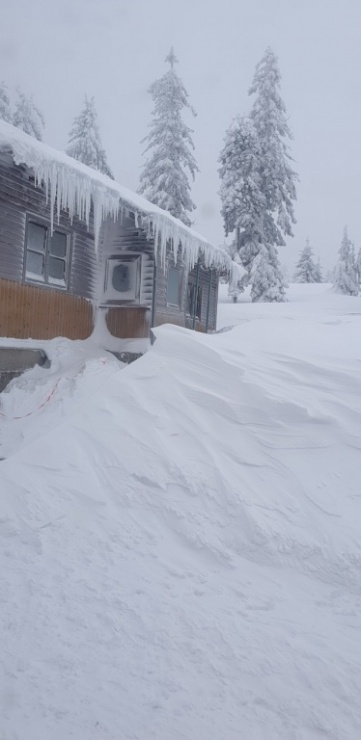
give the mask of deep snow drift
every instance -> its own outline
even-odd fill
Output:
[[[156,344],[142,359],[125,368],[87,343],[53,343],[53,369],[31,371],[0,396],[2,455],[8,457],[0,463],[0,625],[2,652],[0,671],[0,740],[150,740],[357,740],[361,735],[361,529],[361,299],[334,295],[326,286],[296,286],[285,305],[220,304],[220,325],[238,324],[235,329],[206,337],[168,325],[158,330]]]

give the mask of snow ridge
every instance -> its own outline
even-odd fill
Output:
[[[289,303],[272,305],[221,302],[227,286],[221,286],[220,318],[227,324],[240,322],[233,330],[207,336],[168,325],[156,329],[157,341],[140,360],[122,369],[114,358],[84,342],[53,341],[50,377],[39,367],[15,381],[1,399],[3,412],[10,418],[32,409],[59,375],[63,377],[49,403],[24,421],[1,421],[8,458],[0,463],[0,631],[4,646],[0,669],[0,735],[13,740],[65,740],[221,740],[355,740],[361,737],[360,550],[361,351],[359,337],[359,298],[334,294],[325,285],[295,285]]]

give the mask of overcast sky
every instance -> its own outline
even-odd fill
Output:
[[[146,134],[152,106],[148,86],[166,71],[164,60],[172,44],[179,60],[177,71],[183,81],[198,115],[186,122],[194,128],[195,154],[200,170],[193,188],[193,198],[198,206],[194,227],[216,245],[224,241],[219,198],[218,158],[226,129],[235,115],[248,113],[251,102],[248,92],[256,64],[269,44],[278,56],[282,79],[282,93],[294,138],[290,146],[299,178],[295,236],[280,253],[281,261],[292,267],[308,235],[316,253],[327,267],[333,266],[345,223],[357,249],[361,246],[361,176],[360,172],[361,106],[361,0],[1,0],[0,31],[1,78],[13,93],[18,85],[28,94],[32,93],[47,120],[44,141],[60,149],[65,148],[72,120],[80,111],[85,93],[95,97],[102,137],[110,165],[118,181],[134,190],[138,187],[143,148],[140,141]]]

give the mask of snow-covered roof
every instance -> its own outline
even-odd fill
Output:
[[[72,219],[75,215],[89,224],[91,204],[94,209],[94,225],[95,243],[97,247],[101,223],[108,215],[116,219],[124,208],[134,210],[136,217],[136,223],[146,229],[149,236],[154,237],[154,242],[157,247],[157,257],[165,265],[166,244],[171,238],[176,259],[179,245],[189,267],[193,267],[201,257],[206,267],[225,269],[231,273],[231,279],[237,279],[236,269],[228,254],[223,249],[212,246],[207,240],[162,209],[151,203],[141,196],[120,185],[108,177],[34,138],[8,123],[0,120],[0,148],[11,148],[14,162],[18,165],[23,164],[34,172],[36,184],[45,183],[47,198],[50,202],[52,228],[54,216],[59,221],[60,209],[67,209]]]

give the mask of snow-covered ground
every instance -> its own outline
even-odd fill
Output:
[[[339,296],[324,286],[292,286],[286,305],[231,304],[222,285],[218,326],[235,328],[208,337],[170,326],[159,327],[155,344],[144,357],[126,368],[90,343],[54,342],[49,349],[53,362],[50,372],[37,367],[15,382],[0,397],[0,487],[1,497],[0,520],[0,740],[324,740],[358,740],[361,736],[361,299]]]

